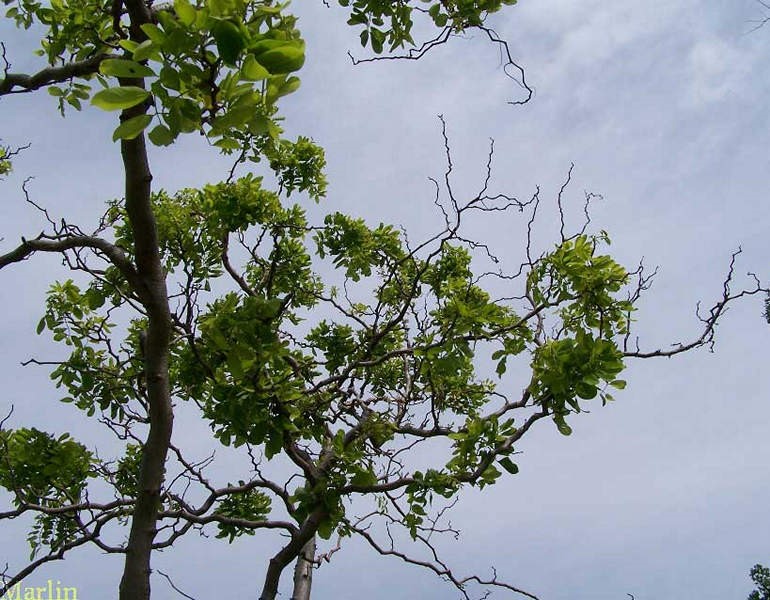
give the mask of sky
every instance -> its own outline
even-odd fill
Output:
[[[696,302],[708,306],[718,298],[731,253],[741,246],[736,285],[751,285],[748,270],[770,281],[770,214],[766,208],[770,177],[770,68],[770,26],[751,31],[767,11],[752,0],[707,3],[690,0],[612,1],[521,0],[489,21],[524,69],[535,96],[524,107],[506,104],[522,91],[501,73],[498,50],[480,35],[454,40],[420,60],[352,65],[345,52],[364,56],[342,10],[316,1],[294,0],[308,48],[301,89],[282,104],[289,135],[309,135],[326,148],[330,186],[321,210],[337,210],[405,226],[417,239],[437,224],[429,176],[440,177],[445,167],[439,113],[445,117],[455,165],[455,184],[461,193],[472,194],[483,181],[489,138],[495,138],[493,189],[526,198],[540,185],[542,198],[553,201],[572,163],[576,165],[566,197],[568,214],[579,216],[585,191],[603,195],[595,205],[594,224],[610,233],[614,258],[632,267],[642,258],[660,271],[639,310],[637,328],[643,348],[657,348],[699,335]],[[755,562],[770,564],[770,378],[767,367],[770,328],[762,317],[762,301],[756,297],[734,305],[719,327],[716,346],[675,358],[633,362],[626,375],[629,384],[613,404],[572,419],[574,434],[566,439],[548,424],[533,431],[519,449],[520,473],[482,491],[464,492],[451,517],[462,539],[440,542],[444,558],[460,573],[489,573],[493,564],[501,577],[547,600],[650,600],[743,600],[751,590],[748,571]],[[118,147],[110,142],[112,116],[91,109],[59,118],[53,99],[44,93],[0,100],[0,136],[6,144],[32,144],[17,161],[15,174],[0,184],[0,253],[44,227],[39,214],[24,203],[19,184],[30,175],[33,199],[75,223],[93,224],[105,200],[121,195],[122,183]],[[0,273],[0,306],[6,316],[0,341],[0,414],[14,405],[13,425],[91,435],[88,422],[73,407],[61,404],[43,369],[19,366],[26,358],[52,356],[51,340],[34,334],[49,283],[68,276],[54,257],[37,257]],[[221,541],[186,539],[172,552],[156,553],[153,564],[195,598],[253,597],[278,539],[267,535],[229,546]],[[457,592],[434,576],[349,543],[314,575],[315,599],[454,598]],[[156,186],[173,190],[226,178],[227,164],[193,138],[151,156]],[[83,598],[113,597],[121,570],[121,560],[90,549],[33,576],[36,582],[52,578],[78,587]],[[1,21],[0,32],[15,70],[33,70],[35,41]],[[502,255],[520,253],[522,241],[514,223],[501,219],[476,231]],[[0,562],[22,563],[28,552],[21,526],[2,524]],[[175,434],[194,445],[206,428],[183,416]],[[153,578],[154,599],[180,598],[161,576]]]

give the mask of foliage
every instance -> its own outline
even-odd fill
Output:
[[[751,569],[750,574],[751,578],[757,588],[756,590],[752,591],[747,600],[770,600],[770,569],[760,564],[757,564]]]
[[[67,514],[51,510],[79,503],[86,488],[87,479],[94,476],[93,455],[82,445],[71,439],[69,434],[62,434],[57,438],[33,428],[25,428],[14,430],[0,430],[0,486],[11,492],[17,507],[32,505],[41,507],[28,536],[32,558],[43,545],[57,551],[77,530],[77,525]]]
[[[30,544],[47,553],[12,576],[0,573],[0,595],[29,572],[87,542],[126,558],[120,600],[148,600],[151,550],[171,547],[180,536],[212,526],[229,543],[267,528],[284,532],[281,549],[269,561],[261,598],[274,599],[282,571],[313,538],[359,536],[378,552],[431,568],[466,596],[469,581],[535,596],[494,579],[458,578],[437,558],[430,536],[454,530],[439,521],[464,487],[484,488],[520,469],[512,458],[530,428],[547,419],[568,436],[575,416],[596,397],[604,404],[627,383],[619,377],[631,357],[669,356],[711,343],[717,319],[729,302],[765,289],[730,292],[732,269],[700,337],[688,345],[646,353],[628,348],[634,308],[649,282],[642,267],[630,272],[605,253],[609,235],[589,232],[590,217],[567,236],[559,195],[560,234],[541,243],[532,230],[541,204],[538,191],[527,201],[488,192],[493,154],[490,150],[482,192],[462,201],[453,190],[451,153],[444,128],[447,172],[434,200],[442,222],[433,235],[415,245],[401,228],[335,212],[316,220],[305,207],[323,200],[327,187],[324,151],[308,137],[284,138],[279,99],[298,90],[306,46],[286,3],[263,0],[181,0],[154,6],[139,0],[9,1],[6,14],[24,29],[44,28],[39,53],[49,64],[32,77],[4,71],[0,96],[45,88],[64,108],[84,109],[84,103],[121,114],[111,137],[119,143],[126,176],[125,198],[109,201],[93,232],[45,214],[50,229],[0,256],[0,269],[40,252],[59,252],[72,270],[84,276],[52,283],[37,330],[65,348],[50,374],[65,401],[108,428],[120,444],[113,460],[98,457],[66,434],[58,438],[34,429],[0,430],[0,485],[13,495],[16,507],[2,518],[33,514]],[[377,53],[415,44],[410,33],[418,16],[439,32],[434,44],[469,28],[484,28],[486,18],[514,0],[341,1],[352,25],[361,27],[361,43]],[[194,131],[235,162],[228,179],[196,189],[152,190],[145,137],[161,148]],[[173,413],[191,413],[209,425],[213,439],[251,463],[237,483],[216,484],[216,459],[191,459],[200,450],[172,444]],[[518,211],[528,220],[522,261],[500,261],[485,240],[470,239],[463,228],[470,214],[491,218]],[[396,550],[391,530],[399,526],[436,559],[426,564]],[[109,534],[123,526],[132,517],[127,543],[111,543]],[[236,168],[248,159],[262,172],[235,177]],[[12,150],[0,148],[0,176],[8,172]]]
[[[68,433],[55,438],[51,435],[37,430],[24,428],[12,431],[4,430],[0,431],[0,485],[14,493],[16,504],[28,503],[49,506],[59,506],[67,502],[75,502],[79,500],[85,487],[87,478],[92,476],[92,456],[84,446],[72,440]]]
[[[228,496],[221,502],[215,515],[228,518],[218,523],[218,538],[227,537],[229,542],[233,542],[235,538],[243,534],[254,535],[255,531],[253,528],[239,526],[236,520],[243,522],[248,520],[255,521],[264,520],[270,512],[271,502],[270,497],[258,490],[250,489],[240,494],[233,494]],[[244,486],[246,482],[240,481],[239,485]]]
[[[360,38],[363,46],[369,45],[376,54],[382,53],[387,43],[389,51],[416,43],[410,34],[414,23],[415,13],[427,15],[435,26],[459,32],[471,27],[482,26],[489,14],[499,11],[503,5],[514,5],[518,0],[452,0],[412,2],[407,0],[339,0],[340,5],[352,9],[348,24],[362,27]],[[424,4],[431,5],[425,9]]]
[[[0,177],[4,176],[10,173],[12,169],[12,165],[10,159],[10,155],[11,151],[8,147],[0,145]]]

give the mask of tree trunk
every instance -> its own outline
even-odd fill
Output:
[[[294,587],[292,596],[292,600],[310,600],[313,570],[316,547],[316,541],[315,536],[306,543],[296,561],[294,572]]]
[[[319,524],[329,516],[325,508],[318,508],[309,515],[300,528],[292,537],[288,544],[277,553],[269,562],[262,591],[258,600],[276,600],[281,575],[284,569],[296,559],[303,562],[301,557],[305,556],[306,551],[309,544],[313,544]],[[307,594],[310,590],[310,582],[308,577]],[[296,569],[295,571],[295,585],[296,583]]]
[[[143,449],[136,501],[134,507],[119,595],[120,600],[150,600],[150,556],[156,533],[161,491],[164,479],[166,459],[171,437],[173,422],[168,368],[171,331],[171,319],[164,271],[161,261],[157,228],[151,202],[151,174],[148,162],[144,136],[140,135],[134,139],[121,141],[121,148],[126,178],[125,203],[128,220],[134,237],[136,267],[140,289],[135,290],[147,312],[148,322],[144,356],[148,408],[149,430]],[[124,112],[120,119],[127,119],[144,111],[146,107],[135,107]]]
[[[125,174],[125,204],[128,222],[133,233],[136,267],[140,289],[135,290],[146,311],[148,320],[144,357],[149,429],[143,448],[136,501],[134,507],[119,595],[119,600],[150,600],[150,560],[152,548],[157,532],[157,523],[165,472],[165,465],[173,427],[173,415],[170,393],[169,370],[169,353],[172,325],[166,283],[166,275],[162,265],[156,221],[151,202],[151,172],[149,166],[144,133],[131,140],[121,140],[121,152]],[[130,21],[130,36],[133,41],[141,43],[147,37],[141,26],[152,21],[149,5],[142,0],[122,0]],[[122,111],[121,121],[143,114],[149,106],[143,103]],[[120,79],[120,84],[144,87],[144,79]]]

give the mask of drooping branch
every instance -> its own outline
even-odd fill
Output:
[[[392,556],[398,558],[406,563],[424,568],[449,581],[463,596],[467,600],[471,598],[466,588],[468,583],[475,583],[481,586],[498,588],[509,591],[534,600],[539,600],[537,596],[522,589],[499,580],[494,572],[492,579],[484,579],[477,575],[473,575],[465,577],[459,577],[442,561],[438,559],[434,562],[414,558],[398,550],[392,545],[388,547],[381,545],[366,529],[350,524],[350,529],[361,537],[379,554],[383,556]],[[426,542],[435,557],[437,556],[435,551],[428,541]]]
[[[181,519],[190,523],[204,525],[204,524],[219,523],[237,526],[247,530],[266,529],[281,529],[291,533],[297,533],[297,527],[292,523],[284,521],[256,521],[225,516],[215,513],[200,516],[183,510],[169,510],[159,512],[159,516],[164,518]]]
[[[34,560],[13,575],[7,575],[7,569],[0,573],[0,597],[5,598],[7,593],[18,583],[22,582],[28,576],[47,563],[64,559],[65,555],[71,550],[89,543],[95,543],[104,551],[110,553],[122,553],[123,549],[110,547],[100,542],[103,528],[110,522],[120,517],[123,513],[119,510],[104,513],[91,521],[92,529],[89,529],[79,522],[81,534],[53,549],[48,553]]]
[[[183,597],[189,600],[196,600],[196,598],[188,594],[180,589],[174,582],[169,575],[164,572],[160,570],[155,571],[164,578],[169,584],[173,590]]]
[[[95,236],[80,235],[48,236],[42,234],[36,238],[29,240],[22,237],[22,243],[13,250],[0,256],[0,269],[15,263],[23,261],[37,252],[52,253],[63,253],[70,250],[87,248],[97,251],[105,256],[113,265],[117,267],[135,291],[139,297],[144,296],[142,284],[135,267],[122,248],[103,239]]]
[[[50,515],[58,515],[75,514],[84,511],[91,511],[108,512],[129,507],[132,503],[127,500],[117,500],[107,503],[103,503],[83,502],[69,505],[59,506],[47,506],[25,502],[20,503],[18,507],[12,510],[0,512],[0,520],[7,519],[13,519],[28,512]]]
[[[511,105],[522,105],[528,103],[534,95],[534,89],[530,87],[526,80],[526,74],[524,68],[513,59],[507,40],[499,37],[495,31],[489,27],[482,25],[471,27],[485,33],[490,40],[500,48],[502,63],[502,69],[506,76],[515,81],[525,92],[523,99],[507,101]],[[418,47],[409,49],[406,53],[401,54],[378,56],[372,56],[364,58],[357,58],[349,51],[348,56],[354,65],[370,62],[400,60],[419,60],[435,48],[446,44],[453,34],[453,26],[445,26],[438,34]],[[518,78],[509,72],[509,68],[515,70],[518,74]]]

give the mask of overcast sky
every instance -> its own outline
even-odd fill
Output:
[[[342,210],[372,219],[402,224],[418,238],[436,224],[429,176],[441,176],[444,158],[438,113],[445,116],[455,159],[457,189],[472,193],[481,184],[489,137],[496,139],[493,190],[528,197],[539,184],[543,199],[553,199],[572,162],[576,165],[567,197],[578,215],[585,190],[602,194],[593,222],[612,236],[614,257],[632,267],[641,259],[661,270],[638,315],[642,347],[652,348],[698,335],[695,304],[717,300],[731,253],[741,245],[737,284],[752,284],[742,276],[748,271],[770,280],[770,221],[767,208],[770,172],[770,26],[751,33],[752,21],[768,13],[754,0],[709,3],[692,0],[604,1],[523,0],[490,21],[525,70],[536,95],[526,106],[509,106],[522,91],[500,72],[498,50],[481,36],[455,40],[420,61],[352,66],[345,52],[362,53],[341,9],[326,9],[319,0],[294,0],[309,48],[302,89],[284,102],[288,133],[311,136],[328,151],[330,189],[322,210]],[[566,439],[545,423],[521,444],[520,473],[481,493],[465,492],[452,520],[463,532],[462,541],[442,544],[445,556],[459,573],[487,573],[493,564],[501,576],[547,600],[643,600],[744,600],[751,588],[747,572],[757,561],[770,565],[770,378],[767,365],[770,336],[759,297],[734,306],[719,329],[715,351],[630,365],[628,387],[612,405],[572,419],[574,434]],[[0,253],[43,228],[39,216],[24,203],[19,187],[24,176],[36,176],[30,187],[34,199],[74,222],[93,225],[104,201],[123,193],[118,147],[109,141],[114,117],[90,109],[62,120],[45,92],[0,100],[0,135],[7,144],[32,143],[0,190]],[[44,370],[19,367],[25,358],[51,356],[49,339],[33,335],[48,284],[67,275],[52,257],[38,257],[0,273],[0,305],[6,318],[0,338],[1,412],[15,405],[14,425],[87,434],[89,423],[70,406],[61,406]],[[155,555],[153,563],[197,599],[254,597],[277,539],[259,536],[244,543],[185,540],[174,551]],[[436,578],[350,543],[315,575],[314,599],[452,598],[457,594]],[[152,153],[155,185],[172,189],[223,179],[228,168],[197,140],[189,138],[169,151]],[[79,587],[82,599],[114,597],[122,560],[87,550],[34,576],[35,582],[53,578]],[[30,41],[3,22],[0,31],[16,71],[35,68]],[[520,252],[521,241],[511,223],[502,220],[479,231],[501,255]],[[0,562],[22,563],[28,552],[22,530],[3,527],[0,537]],[[161,578],[154,579],[154,599],[179,598]],[[181,421],[176,438],[194,443],[195,424]]]

